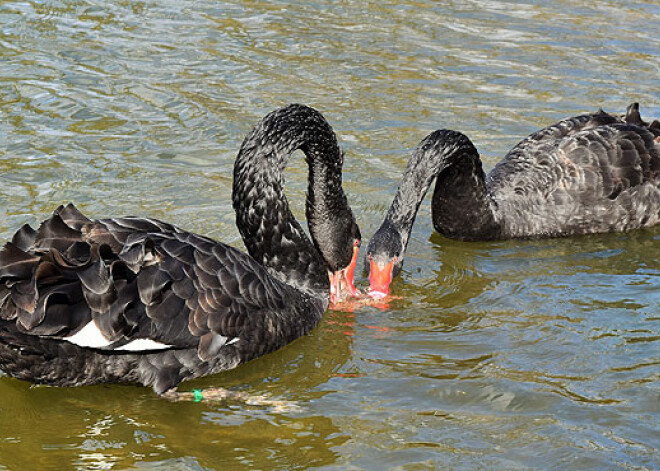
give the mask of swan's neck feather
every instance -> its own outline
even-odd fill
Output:
[[[319,113],[310,108],[299,105],[292,105],[270,114],[260,122],[244,140],[235,163],[234,172],[233,203],[237,216],[237,225],[250,255],[267,268],[270,273],[286,283],[313,295],[327,297],[329,286],[326,263],[319,251],[309,239],[293,215],[283,191],[284,181],[283,172],[290,154],[298,149],[304,151],[310,170],[307,206],[307,214],[314,213],[321,207],[332,205],[334,199],[345,197],[341,187],[341,177],[342,157],[332,128]],[[310,231],[314,236],[314,220],[309,219]]]
[[[494,209],[486,188],[483,171],[477,150],[466,136],[458,132],[446,130],[440,130],[432,133],[423,140],[414,151],[406,169],[401,183],[385,220],[393,225],[401,235],[404,251],[419,208],[433,180],[437,179],[432,207],[434,224],[439,232],[444,233],[448,230],[455,236],[457,231],[469,228],[468,222],[473,214],[480,214],[476,221],[481,228],[495,224]],[[442,212],[438,200],[443,200],[452,206],[451,212]]]

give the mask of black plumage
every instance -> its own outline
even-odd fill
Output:
[[[267,115],[246,138],[236,159],[233,198],[239,228],[250,255],[211,239],[187,232],[159,220],[132,217],[91,220],[70,204],[58,208],[36,231],[24,225],[0,251],[0,368],[8,374],[37,383],[68,386],[106,382],[134,382],[151,386],[160,394],[172,389],[182,380],[225,370],[274,350],[310,331],[317,324],[329,301],[329,272],[346,268],[355,256],[354,241],[360,234],[341,186],[342,156],[332,129],[319,112],[301,105],[291,105]],[[330,200],[340,215],[324,225],[310,218],[311,243],[291,213],[282,190],[282,173],[289,153],[302,148],[310,167],[328,168],[321,174],[310,171],[309,215]],[[103,337],[86,337],[87,328]]]
[[[432,203],[433,228],[445,236],[461,240],[489,240],[515,238],[553,237],[604,232],[624,231],[657,224],[660,220],[660,122],[646,123],[640,117],[638,103],[628,106],[625,116],[619,117],[603,112],[568,118],[532,134],[517,144],[486,177],[476,148],[464,134],[449,130],[438,130],[423,139],[412,155],[392,204],[383,223],[371,240],[367,250],[367,270],[391,270],[390,279],[400,271],[409,236],[420,204],[432,182],[436,180]]]

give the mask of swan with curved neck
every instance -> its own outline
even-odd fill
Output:
[[[342,187],[342,174],[343,156],[331,127],[319,112],[299,105],[292,105],[279,112],[266,116],[245,139],[235,163],[232,200],[236,215],[237,226],[250,255],[280,280],[317,296],[323,296],[328,290],[327,284],[329,275],[331,299],[335,301],[356,293],[353,277],[361,235]],[[289,155],[299,148],[306,156],[309,172],[306,206],[306,215],[314,246],[313,246],[292,214],[283,191],[283,170]]]
[[[436,180],[432,203],[433,228],[444,236],[465,241],[550,237],[629,230],[660,223],[660,122],[647,123],[642,120],[636,103],[628,107],[626,115],[622,118],[603,112],[569,118],[534,133],[516,145],[486,177],[477,150],[468,137],[459,132],[448,130],[435,131],[422,140],[412,155],[386,218],[369,243],[366,256],[370,280],[370,293],[378,298],[387,295],[391,281],[401,270],[408,241],[420,204],[432,182]]]
[[[319,112],[303,105],[291,105],[266,115],[245,138],[235,163],[233,197],[238,227],[250,255],[234,248],[155,219],[130,217],[90,220],[70,204],[60,208],[35,231],[26,224],[0,252],[0,369],[15,377],[50,385],[69,386],[107,382],[131,382],[151,386],[159,394],[174,390],[180,381],[226,370],[278,348],[309,332],[319,321],[330,300],[354,294],[353,274],[361,235],[341,186],[342,156],[333,130]],[[283,193],[283,172],[288,155],[298,148],[304,152],[309,168],[307,212],[312,242],[294,218]]]

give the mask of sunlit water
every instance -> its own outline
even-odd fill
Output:
[[[653,1],[525,1],[400,2],[389,7],[377,2],[243,2],[234,4],[209,1],[0,1],[0,236],[6,240],[21,224],[38,222],[60,204],[71,200],[92,217],[133,214],[157,217],[242,247],[230,202],[232,164],[243,137],[260,117],[290,101],[317,106],[333,125],[346,152],[345,185],[366,241],[382,220],[412,148],[430,131],[446,126],[471,135],[490,169],[522,136],[564,117],[598,109],[621,113],[630,102],[640,101],[643,117],[660,117],[660,7]],[[221,386],[299,403],[300,410],[283,412],[239,403],[171,403],[158,398],[147,388],[114,385],[68,389],[37,387],[3,376],[0,380],[0,470],[78,469],[82,470],[383,469],[660,469],[660,227],[631,233],[553,240],[463,244],[433,234],[427,202],[418,217],[402,277],[393,286],[397,298],[386,308],[364,307],[351,313],[329,311],[316,331],[275,353],[227,373],[184,384],[183,389]],[[304,214],[305,167],[295,158],[288,173],[288,193],[297,214]]]

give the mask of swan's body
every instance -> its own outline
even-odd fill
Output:
[[[637,104],[632,104],[623,119],[603,112],[565,119],[529,136],[513,148],[488,176],[484,174],[477,150],[464,134],[447,130],[436,131],[425,138],[413,153],[392,205],[383,223],[370,242],[367,253],[371,275],[371,290],[375,293],[386,293],[392,278],[400,271],[408,239],[419,206],[434,178],[436,182],[432,203],[432,216],[435,229],[445,236],[461,240],[489,240],[513,238],[552,237],[605,232],[624,231],[660,223],[660,123],[647,124],[641,120]]]
[[[352,277],[345,274],[354,268],[360,234],[341,187],[342,156],[331,128],[317,111],[300,105],[292,105],[267,115],[245,139],[235,163],[233,200],[238,224],[250,256],[230,246],[159,221],[145,218],[88,219],[72,205],[61,207],[35,231],[26,224],[0,252],[0,369],[13,376],[37,383],[68,386],[106,382],[133,382],[152,386],[157,393],[165,393],[183,380],[222,371],[276,349],[310,331],[318,323],[329,302],[330,281],[339,280],[336,286],[352,288]],[[337,211],[325,226],[310,217],[311,243],[291,213],[282,191],[282,171],[290,153],[299,148],[305,152],[310,168],[307,214],[324,217],[329,206]],[[320,176],[317,167],[326,171]]]

